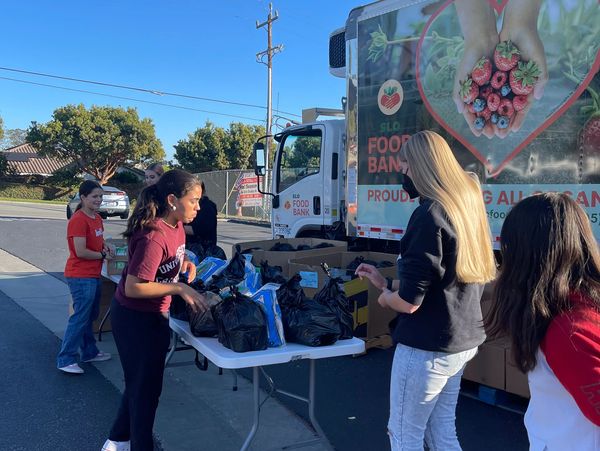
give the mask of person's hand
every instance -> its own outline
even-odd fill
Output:
[[[522,126],[533,104],[534,100],[539,100],[542,98],[545,86],[548,81],[548,72],[545,51],[541,40],[537,31],[537,27],[522,27],[516,30],[511,27],[510,23],[500,32],[500,41],[510,40],[519,50],[521,54],[521,60],[535,62],[541,72],[534,86],[533,92],[527,96],[527,106],[523,109],[515,113],[511,120],[508,128],[501,130],[496,128],[496,135],[502,138],[506,137],[509,132],[517,132]]]
[[[462,114],[473,135],[478,136],[484,135],[489,138],[495,135],[492,125],[488,124],[482,129],[476,129],[474,125],[476,115],[469,111],[460,93],[461,84],[468,79],[476,64],[482,57],[486,57],[492,61],[495,48],[499,41],[496,25],[496,15],[490,4],[479,0],[455,0],[455,5],[464,40],[464,49],[462,58],[456,68],[452,97],[455,103],[458,113]]]
[[[115,255],[115,249],[114,245],[113,245],[105,243],[103,245],[103,250],[107,255],[107,259],[113,258]]]
[[[184,301],[191,307],[193,311],[205,312],[208,308],[204,294],[200,293],[188,285],[182,283],[178,283],[181,290],[179,294]]]
[[[493,137],[495,133],[493,125],[488,120],[483,129],[476,129],[474,123],[477,116],[469,110],[461,95],[461,86],[470,76],[474,67],[481,58],[485,56],[492,62],[494,50],[498,42],[497,34],[496,37],[489,37],[485,39],[478,39],[473,42],[469,42],[465,41],[463,56],[456,69],[453,92],[453,98],[458,112],[462,114],[473,135],[478,137],[483,135],[489,138]],[[471,83],[475,84],[475,80]]]
[[[386,288],[387,282],[385,278],[374,266],[369,264],[361,263],[355,271],[355,275],[361,278],[365,277],[377,288],[382,290]]]
[[[191,283],[195,280],[196,276],[196,267],[192,262],[188,260],[184,260],[183,265],[182,263],[181,273],[187,275],[187,283]]]

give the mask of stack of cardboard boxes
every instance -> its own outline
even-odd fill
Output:
[[[527,376],[516,367],[512,357],[510,341],[505,337],[486,341],[480,346],[477,354],[467,365],[463,375],[463,379],[479,383],[483,385],[501,390],[524,397],[530,397],[528,385]],[[492,306],[493,283],[486,285],[482,299],[481,304],[484,319]]]

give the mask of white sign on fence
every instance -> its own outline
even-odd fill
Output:
[[[263,199],[261,194],[258,191],[258,177],[253,173],[241,173],[236,182],[236,187],[238,191],[237,203],[238,207],[258,207],[262,206]]]

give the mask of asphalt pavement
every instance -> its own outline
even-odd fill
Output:
[[[0,348],[4,357],[0,370],[6,377],[0,393],[0,450],[96,450],[104,440],[117,406],[122,383],[122,374],[118,359],[86,366],[86,374],[81,377],[64,375],[55,370],[54,360],[67,319],[68,291],[61,279],[66,256],[64,208],[36,208],[36,204],[7,205],[0,201],[0,250],[0,284]],[[172,365],[165,371],[165,382],[155,428],[162,447],[167,451],[239,449],[251,422],[251,384],[241,377],[239,392],[231,391],[231,374],[220,375],[212,365],[207,372],[199,372],[192,363],[193,351],[176,352]],[[392,350],[371,349],[366,355],[321,360],[317,364],[317,417],[335,449],[344,451],[387,450],[386,422],[389,408],[388,392]],[[464,450],[519,451],[528,449],[522,414],[504,410],[461,395],[457,412],[457,430]],[[263,407],[262,424],[252,450],[279,449],[278,444],[312,436],[304,405],[291,399],[268,400]],[[306,395],[308,366],[302,361],[267,367],[279,388]],[[269,233],[268,229],[248,225],[219,222],[219,241],[228,253],[234,242],[264,239]],[[116,236],[124,229],[125,221],[109,219],[105,224],[107,233]],[[117,353],[109,333],[103,335],[101,349]],[[241,371],[242,376],[249,376],[249,372]]]

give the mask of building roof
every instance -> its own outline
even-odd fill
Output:
[[[51,176],[57,171],[70,165],[73,160],[44,157],[39,156],[34,146],[28,143],[6,149],[0,152],[7,160],[9,169],[16,175],[34,175]]]

